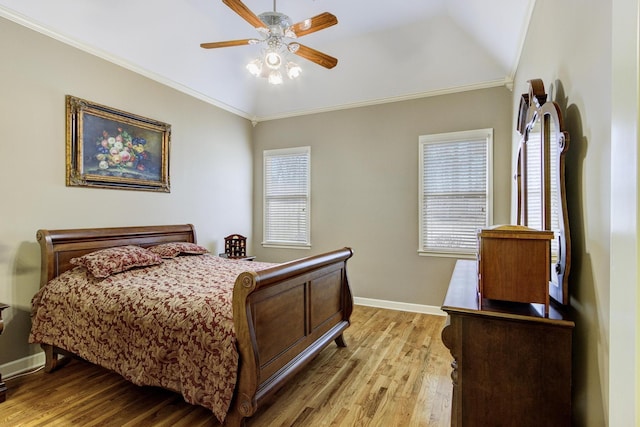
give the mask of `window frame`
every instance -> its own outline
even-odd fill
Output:
[[[450,247],[436,247],[428,248],[427,243],[427,226],[424,221],[425,191],[424,185],[425,179],[425,148],[428,144],[449,143],[459,142],[463,143],[476,142],[486,144],[486,167],[485,216],[485,221],[483,225],[478,224],[478,228],[487,227],[493,223],[493,128],[424,135],[419,136],[419,180],[418,227],[419,231],[418,252],[419,256],[433,256],[463,258],[474,259],[477,254],[477,246],[473,249],[465,249]]]
[[[263,150],[263,235],[262,246],[273,248],[306,249],[311,247],[311,146],[305,146],[301,147],[296,147],[277,149]],[[307,159],[306,191],[306,195],[301,195],[305,200],[305,216],[306,226],[304,232],[304,241],[296,241],[284,239],[267,239],[268,225],[269,220],[267,204],[268,206],[269,192],[267,187],[268,183],[267,175],[268,171],[267,162],[269,158],[281,157],[305,154]]]

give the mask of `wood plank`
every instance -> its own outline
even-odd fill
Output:
[[[444,317],[356,306],[352,318],[352,324],[345,332],[347,348],[340,348],[332,344],[320,353],[304,372],[300,373],[248,421],[247,426],[281,425],[294,426],[425,426],[442,427],[450,425],[451,380],[450,375],[451,355],[441,341],[440,333],[445,321]],[[5,379],[8,389],[6,402],[0,404],[0,425],[43,426],[212,426],[219,425],[210,411],[184,402],[179,394],[155,388],[134,386],[118,375],[83,361],[76,360],[52,374],[40,372],[13,379]]]

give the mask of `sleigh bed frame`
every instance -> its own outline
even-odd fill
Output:
[[[338,250],[285,263],[257,272],[248,271],[240,274],[235,281],[233,296],[233,318],[240,358],[237,382],[233,400],[224,425],[239,426],[244,424],[244,419],[253,415],[260,406],[332,341],[344,348],[343,331],[349,326],[353,303],[346,272],[346,262],[353,255],[350,248]],[[169,242],[196,242],[196,233],[192,224],[177,225],[57,230],[38,230],[37,239],[41,248],[41,287],[60,274],[74,267],[69,263],[71,259],[93,251],[115,246],[136,245],[144,247]],[[50,373],[74,356],[64,349],[42,343],[46,358],[45,370]]]

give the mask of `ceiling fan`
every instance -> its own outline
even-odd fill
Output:
[[[261,37],[257,38],[244,39],[205,43],[200,44],[202,48],[208,49],[246,45],[264,44],[264,57],[251,61],[246,67],[253,75],[267,77],[271,83],[282,83],[280,68],[287,51],[329,69],[337,65],[338,59],[297,42],[297,38],[310,34],[337,24],[338,20],[333,14],[325,12],[297,23],[293,24],[291,19],[286,15],[276,11],[276,0],[273,3],[273,11],[263,13],[256,15],[240,0],[221,0],[230,8],[246,21],[257,29]],[[296,63],[286,62],[287,74],[291,79],[297,77],[302,70]]]

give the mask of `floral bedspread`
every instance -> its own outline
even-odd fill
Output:
[[[209,408],[222,423],[228,411],[236,383],[238,361],[232,315],[232,295],[235,279],[242,271],[256,271],[273,265],[252,261],[230,260],[211,255],[194,255],[165,259],[161,265],[130,270],[97,280],[84,267],[77,267],[64,273],[47,284],[34,297],[32,303],[32,327],[29,342],[54,345],[72,352],[91,362],[117,372],[137,385],[157,386],[180,392],[187,402]]]

